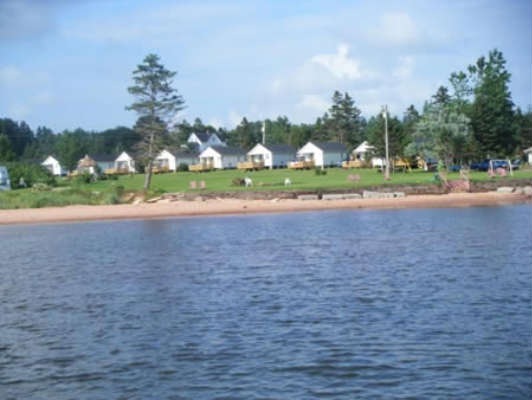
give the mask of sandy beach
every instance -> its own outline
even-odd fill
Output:
[[[383,209],[468,207],[479,206],[494,206],[530,202],[530,197],[518,194],[488,192],[486,193],[463,193],[440,195],[418,195],[401,198],[381,199],[323,200],[310,200],[306,201],[293,199],[277,200],[258,200],[224,199],[197,201],[182,201],[117,205],[87,206],[80,205],[54,208],[5,210],[0,210],[0,225],[17,224],[28,224],[74,222],[121,219],[142,219],[217,215],[294,212],[318,210],[341,209]]]

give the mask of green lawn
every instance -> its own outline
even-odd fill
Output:
[[[208,192],[283,190],[296,190],[303,191],[346,189],[383,185],[408,184],[434,184],[434,173],[419,171],[392,174],[390,182],[385,182],[381,173],[374,169],[344,170],[340,168],[329,168],[326,175],[316,175],[314,170],[300,171],[282,169],[245,172],[234,170],[225,170],[200,173],[182,172],[154,175],[152,181],[151,194],[178,192],[200,192],[200,189],[190,190],[188,184],[192,181],[204,181]],[[123,193],[143,190],[144,174],[129,176],[121,176],[116,180],[108,180],[87,184],[71,184],[65,179],[58,181],[58,187],[45,191],[35,191],[31,189],[14,190],[9,192],[0,192],[0,208],[34,208],[80,204],[115,204],[119,202]],[[234,178],[243,178],[247,176],[253,180],[253,187],[249,188],[231,185]],[[532,179],[532,173],[530,169],[514,171],[514,179]],[[470,176],[473,181],[489,180],[487,172],[473,172]],[[348,180],[348,174],[360,174],[360,181],[355,183]],[[284,183],[285,178],[290,178],[292,185],[285,188]],[[459,179],[459,173],[451,173],[448,179]],[[500,180],[507,180],[512,178],[494,178]]]
[[[345,170],[341,168],[329,168],[326,175],[316,175],[314,170],[297,171],[286,169],[280,169],[245,172],[234,170],[225,170],[200,173],[182,172],[154,175],[152,181],[152,189],[168,192],[194,191],[188,188],[191,181],[204,181],[206,185],[206,191],[213,192],[251,190],[257,191],[266,190],[295,190],[344,189],[379,185],[402,184],[426,184],[433,183],[434,173],[415,170],[407,173],[397,172],[391,175],[391,181],[387,183],[383,180],[383,175],[375,169]],[[94,190],[100,190],[105,191],[109,186],[120,185],[126,190],[141,190],[144,182],[144,175],[137,175],[133,176],[122,176],[116,181],[102,181],[88,185]],[[253,180],[253,188],[232,186],[232,180],[238,177],[243,178],[247,176]],[[489,179],[487,172],[474,172],[470,174],[472,181]],[[514,171],[514,178],[532,178],[532,170]],[[360,182],[354,183],[348,180],[348,174],[360,174]],[[288,187],[283,186],[285,178],[290,178],[292,185]],[[449,179],[459,179],[459,173],[449,174]]]

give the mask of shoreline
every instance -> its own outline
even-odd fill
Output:
[[[0,210],[0,225],[63,223],[72,223],[105,220],[125,220],[234,215],[264,214],[271,213],[286,213],[306,211],[360,209],[399,209],[432,208],[454,208],[507,205],[531,202],[530,196],[520,194],[508,193],[485,192],[483,193],[461,193],[437,195],[414,195],[401,198],[337,200],[298,200],[294,199],[262,200],[225,199],[197,201],[184,201],[132,204],[91,206],[83,205],[30,209],[16,209]]]

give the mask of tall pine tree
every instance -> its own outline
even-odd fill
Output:
[[[496,157],[513,155],[517,143],[514,119],[513,103],[511,99],[511,94],[508,86],[512,75],[505,69],[506,61],[501,52],[496,49],[490,52],[487,59],[483,56],[478,59],[475,65],[468,66],[468,70],[474,83],[474,101],[471,108],[471,121],[474,136],[484,156]]]

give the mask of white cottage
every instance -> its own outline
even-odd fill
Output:
[[[198,155],[191,153],[184,152],[180,151],[174,151],[167,149],[165,149],[158,154],[154,161],[154,166],[161,168],[166,168],[170,171],[176,171],[180,164],[185,164],[189,165],[189,166],[198,162]]]
[[[67,171],[63,168],[59,162],[54,156],[50,155],[41,163],[41,165],[48,169],[54,176],[61,176],[66,175]]]
[[[256,162],[263,162],[265,167],[271,168],[286,167],[288,163],[296,157],[296,153],[297,151],[295,147],[289,145],[279,144],[269,144],[265,145],[259,143],[250,150],[247,154],[249,161]]]
[[[103,174],[107,170],[114,169],[115,165],[115,161],[116,157],[112,155],[98,154],[94,155],[86,155],[78,161],[78,165],[77,170],[80,173],[87,172],[91,174],[95,174],[98,167]]]
[[[202,152],[199,155],[200,164],[205,165],[212,165],[212,168],[217,169],[236,168],[238,163],[246,160],[246,152],[242,149],[234,147],[222,146],[210,146]]]
[[[115,167],[115,163],[116,157],[115,155],[99,154],[93,154],[95,155],[90,155],[90,159],[91,158],[95,161],[96,165],[100,168],[102,172],[104,172],[109,169],[114,169]]]
[[[352,151],[352,160],[368,161],[368,158],[371,162],[371,166],[374,168],[379,167],[383,167],[385,164],[385,159],[378,157],[373,157],[369,158],[374,151],[375,147],[371,145],[366,141],[364,141]]]
[[[192,133],[189,137],[187,141],[189,143],[194,143],[198,145],[199,152],[201,152],[210,146],[226,146],[225,142],[220,139],[217,134],[213,133]]]
[[[117,171],[129,173],[136,173],[135,162],[135,161],[128,153],[124,151],[115,159],[115,165],[114,167]]]
[[[523,153],[527,154],[527,160],[528,164],[532,165],[532,147],[531,147],[523,151],[525,152]]]
[[[347,159],[347,150],[344,144],[333,142],[309,142],[297,151],[297,158],[306,161],[313,161],[315,166],[319,167],[330,166],[339,166],[343,161]]]

